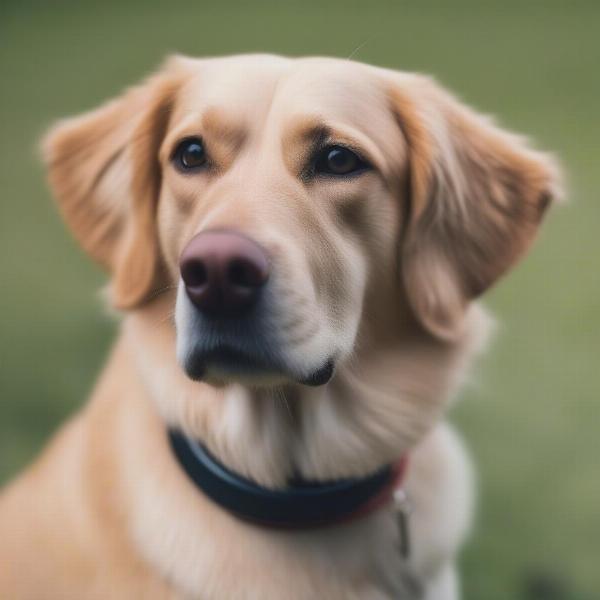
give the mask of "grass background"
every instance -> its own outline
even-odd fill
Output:
[[[52,430],[85,399],[109,346],[115,327],[104,315],[96,292],[104,278],[75,246],[56,216],[34,148],[39,135],[53,119],[93,107],[152,70],[169,51],[203,55],[252,51],[347,56],[387,66],[432,73],[469,102],[499,116],[502,124],[531,134],[541,147],[556,150],[568,172],[570,206],[554,210],[529,258],[487,297],[501,324],[491,354],[480,366],[475,384],[466,391],[454,415],[479,464],[481,500],[477,528],[462,558],[465,594],[468,600],[557,599],[582,600],[600,598],[600,334],[600,203],[596,197],[600,182],[600,2],[428,2],[297,1],[288,3],[143,1],[41,2],[2,0],[0,7],[0,433],[0,482],[4,482],[38,452]]]

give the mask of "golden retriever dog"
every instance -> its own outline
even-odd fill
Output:
[[[485,336],[488,321],[476,300],[526,253],[549,204],[560,192],[553,160],[468,108],[429,78],[338,59],[245,55],[211,59],[172,58],[148,80],[94,111],[57,123],[42,143],[49,179],[63,217],[82,247],[110,273],[109,303],[123,315],[120,333],[89,403],[60,430],[39,459],[4,490],[0,498],[0,597],[10,599],[389,599],[450,600],[460,596],[454,561],[469,526],[472,504],[472,473],[460,441],[444,421],[449,404]]]

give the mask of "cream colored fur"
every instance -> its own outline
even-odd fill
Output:
[[[445,421],[446,410],[487,336],[487,319],[475,300],[527,250],[549,201],[557,195],[557,175],[552,160],[473,112],[427,78],[334,59],[289,59],[261,54],[217,59],[173,58],[152,78],[94,112],[58,124],[43,142],[51,183],[65,219],[85,249],[111,273],[111,303],[123,311],[121,332],[90,402],[59,433],[37,461],[5,489],[0,497],[0,597],[14,598],[370,599],[417,598],[411,582],[418,581],[427,600],[453,600],[460,595],[454,560],[471,522],[473,478],[462,444]],[[309,373],[330,356],[336,357],[336,374],[328,384],[312,389],[285,376],[226,380],[210,374],[204,382],[191,381],[180,367],[194,333],[194,312],[178,276],[178,259],[187,242],[200,231],[231,228],[261,243],[272,259],[270,328],[281,341],[281,353],[292,372]],[[407,453],[411,457],[405,486],[414,509],[410,522],[413,549],[408,562],[399,556],[397,519],[391,504],[359,522],[314,531],[282,532],[246,525],[210,502],[191,484],[173,459],[164,435],[168,424],[202,440],[226,465],[266,486],[280,487],[295,469],[307,478],[326,479],[365,475]],[[304,172],[315,134],[355,147],[374,168],[359,176],[342,180],[311,178]],[[189,135],[203,136],[211,157],[211,169],[193,176],[179,174],[170,163],[174,146]]]

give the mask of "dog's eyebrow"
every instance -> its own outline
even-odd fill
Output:
[[[327,140],[331,138],[333,133],[331,127],[322,122],[305,122],[298,127],[291,135],[301,139],[306,143],[308,142],[312,147],[318,147],[324,144]]]
[[[246,136],[246,130],[240,122],[228,115],[220,107],[209,107],[204,112],[201,119],[202,130],[207,137],[213,137],[231,146],[238,147],[242,144]]]
[[[373,165],[380,166],[383,160],[376,146],[368,136],[352,127],[343,124],[333,123],[328,123],[316,116],[305,116],[295,121],[283,136],[283,149],[294,148],[295,152],[290,152],[286,159],[289,164],[290,170],[294,171],[297,167],[297,160],[305,163],[311,155],[328,143],[343,143],[354,149]],[[297,150],[300,145],[301,151]]]
[[[311,150],[322,146],[328,139],[332,137],[332,130],[326,123],[317,118],[307,117],[294,124],[288,131],[284,137],[284,144],[286,146],[295,142],[299,142],[303,145],[308,146]]]
[[[206,139],[213,157],[228,163],[243,144],[247,136],[247,132],[243,122],[231,115],[220,107],[213,106],[201,111],[190,111],[184,114],[179,124],[170,131],[163,142],[159,154],[161,161],[166,161],[171,154],[177,142],[186,137],[199,136]]]

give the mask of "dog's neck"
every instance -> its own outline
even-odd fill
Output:
[[[89,478],[103,491],[102,501],[118,492],[114,506],[116,531],[130,537],[141,556],[176,586],[180,593],[195,597],[209,590],[219,590],[216,597],[234,597],[242,584],[250,587],[252,597],[282,598],[287,596],[289,581],[294,581],[294,597],[340,597],[342,590],[360,588],[355,597],[366,597],[376,587],[385,591],[385,597],[399,597],[404,564],[398,548],[400,541],[395,514],[385,507],[345,523],[343,527],[310,528],[301,532],[252,526],[236,518],[191,485],[185,472],[174,459],[165,434],[165,424],[148,397],[147,390],[130,370],[131,348],[120,342],[110,368],[127,372],[133,381],[115,386],[115,378],[106,379],[105,384],[112,388],[101,395],[107,402],[97,402],[94,409],[102,412],[97,418],[116,421],[115,452],[97,452],[97,458],[114,460],[110,473],[120,472],[118,491],[97,480],[94,470],[88,470]],[[118,398],[114,393],[117,389],[126,395]],[[349,574],[357,580],[348,584]]]
[[[475,343],[468,337],[453,345],[435,343],[425,338],[413,337],[370,356],[358,356],[350,364],[340,365],[333,379],[326,385],[315,388],[300,386],[252,389],[237,384],[219,388],[188,380],[175,359],[175,333],[172,324],[164,319],[165,308],[156,305],[130,315],[125,321],[125,336],[149,393],[168,424],[199,440],[226,466],[239,474],[267,487],[282,487],[295,472],[307,480],[323,481],[367,476],[386,464],[394,463],[422,438],[439,419],[446,405],[449,393],[461,379]]]
[[[309,481],[296,477],[286,483],[285,488],[275,490],[258,485],[251,480],[243,477],[227,468],[200,443],[171,427],[168,433],[171,450],[180,467],[199,491],[225,510],[245,521],[265,527],[285,530],[314,529],[348,522],[365,517],[390,503],[396,492],[401,490],[409,457],[403,456],[394,465],[386,465],[377,471],[364,477],[323,482]]]

